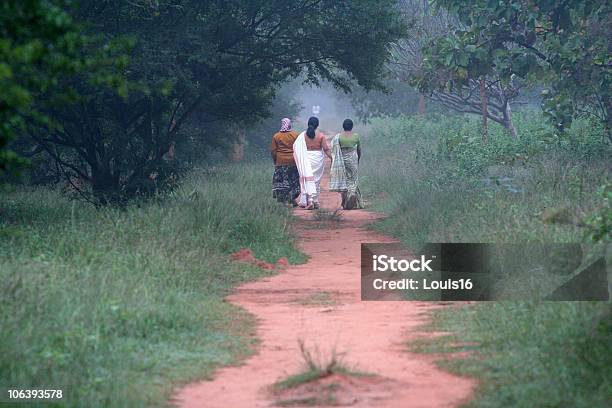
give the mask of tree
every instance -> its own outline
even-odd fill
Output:
[[[436,0],[435,3],[457,17],[463,26],[428,51],[432,69],[446,70],[450,74],[448,83],[461,84],[497,70],[503,83],[508,83],[515,76],[526,79],[536,79],[547,84],[549,89],[544,91],[544,111],[561,134],[576,115],[590,115],[603,122],[606,136],[612,140],[612,105],[610,88],[612,67],[609,39],[612,34],[612,5],[606,0],[592,0],[577,2],[561,0],[548,1],[514,0],[503,2],[455,0]]]
[[[499,72],[493,70],[481,78],[475,77],[465,81],[467,74],[467,67],[458,65],[463,69],[453,73],[463,81],[456,81],[449,87],[449,81],[453,79],[453,74],[444,62],[438,63],[429,50],[434,49],[438,55],[448,55],[456,47],[451,39],[454,31],[460,29],[461,24],[455,16],[445,10],[432,10],[428,1],[412,0],[402,0],[401,7],[404,16],[410,27],[410,35],[393,44],[393,57],[389,67],[399,80],[408,82],[421,91],[421,97],[419,103],[420,111],[424,111],[425,97],[455,111],[482,115],[484,123],[488,118],[500,124],[513,136],[518,136],[512,120],[511,102],[517,98],[524,83],[517,78],[510,82],[502,81]]]
[[[4,0],[0,6],[0,175],[25,163],[24,159],[8,148],[9,141],[22,133],[26,126],[25,116],[38,124],[47,123],[49,119],[35,109],[35,98],[41,91],[46,93],[51,101],[66,96],[66,90],[57,88],[57,83],[62,76],[76,72],[86,66],[87,62],[78,57],[78,50],[83,44],[84,39],[79,34],[79,29],[65,10],[72,2],[65,0]]]
[[[373,117],[382,116],[395,116],[403,114],[410,114],[419,113],[419,108],[420,94],[411,86],[408,83],[391,78],[388,78],[383,81],[384,91],[378,90],[367,91],[360,88],[354,90],[351,94],[351,102],[352,106],[360,120],[366,123]]]
[[[87,22],[90,33],[101,33],[107,40],[133,36],[135,44],[130,55],[130,63],[123,72],[131,84],[129,97],[123,98],[110,88],[87,83],[77,76],[70,81],[82,97],[79,103],[50,109],[48,113],[63,125],[60,129],[39,128],[30,132],[30,136],[61,164],[90,184],[96,200],[100,202],[116,201],[156,188],[168,171],[167,154],[171,146],[193,139],[205,143],[219,136],[211,132],[221,123],[241,124],[264,116],[279,84],[304,72],[307,81],[315,83],[323,79],[342,89],[349,89],[352,80],[367,88],[376,87],[388,56],[388,44],[398,38],[403,31],[392,1],[376,2],[368,0],[341,2],[326,0],[231,0],[227,1],[171,0],[152,2],[145,0],[103,2],[87,0],[75,14],[75,18]]]
[[[399,5],[402,15],[407,24],[410,28],[410,33],[392,45],[393,57],[389,65],[391,71],[397,79],[409,83],[413,83],[412,78],[420,72],[422,64],[422,48],[429,42],[436,38],[446,35],[453,26],[454,22],[448,13],[431,13],[429,0],[400,0]],[[425,93],[420,93],[417,113],[421,114],[425,114]]]

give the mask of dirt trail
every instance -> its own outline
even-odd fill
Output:
[[[340,376],[334,380],[342,386],[335,403],[342,406],[363,407],[446,407],[457,406],[471,397],[475,383],[472,379],[455,376],[438,369],[434,364],[432,356],[407,352],[407,341],[420,335],[418,326],[426,322],[429,310],[439,306],[424,302],[360,302],[360,242],[393,242],[391,238],[377,234],[363,227],[377,218],[376,214],[362,210],[344,211],[340,223],[314,221],[314,212],[297,209],[295,214],[304,220],[298,232],[300,249],[311,257],[307,264],[291,267],[275,276],[245,284],[237,288],[229,300],[251,312],[258,320],[257,336],[261,341],[256,353],[239,366],[227,367],[217,371],[214,380],[193,383],[177,391],[173,400],[179,407],[236,408],[268,407],[278,405],[278,398],[271,394],[270,385],[304,369],[298,342],[302,340],[311,351],[317,349],[324,355],[333,349],[342,354],[345,364],[360,371],[377,374],[379,377],[356,379]],[[339,207],[339,194],[326,192],[322,187],[321,206],[332,210]]]

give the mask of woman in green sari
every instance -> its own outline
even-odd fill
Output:
[[[332,143],[332,161],[330,187],[330,191],[336,191],[341,193],[342,197],[342,208],[347,210],[363,208],[363,203],[358,184],[358,166],[361,155],[361,148],[359,135],[352,132],[353,126],[352,120],[346,119],[343,123],[343,132],[335,136]]]

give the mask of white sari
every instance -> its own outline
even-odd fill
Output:
[[[300,176],[300,184],[301,190],[300,205],[305,206],[309,204],[309,198],[313,203],[318,203],[320,188],[320,183],[324,170],[324,154],[322,150],[308,151],[305,140],[305,132],[302,132],[296,140],[293,146],[294,157]]]

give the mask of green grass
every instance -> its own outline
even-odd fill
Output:
[[[372,376],[372,374],[350,369],[340,364],[336,363],[333,367],[325,368],[315,368],[309,367],[305,370],[297,374],[291,375],[286,378],[275,383],[273,388],[277,390],[282,390],[289,389],[324,378],[333,374],[339,374],[347,376],[360,377]]]
[[[612,313],[608,303],[573,302],[541,303],[518,302],[492,302],[469,307],[448,308],[436,313],[432,329],[450,331],[453,335],[417,343],[416,351],[442,353],[468,351],[468,358],[441,359],[440,365],[453,372],[478,378],[481,382],[474,400],[468,406],[480,408],[507,407],[605,407],[612,398]]]
[[[319,399],[315,397],[305,397],[303,398],[299,398],[284,400],[275,401],[275,406],[286,407],[294,407],[315,406],[320,405]],[[328,401],[332,403],[334,401]],[[325,404],[328,405],[330,404]]]
[[[570,147],[555,147],[539,141],[534,135],[539,125],[537,118],[517,120],[519,133],[527,138],[513,141],[495,125],[487,148],[480,147],[478,128],[472,119],[434,117],[430,120],[415,118],[390,119],[370,128],[360,176],[364,192],[376,209],[387,213],[387,219],[376,226],[410,243],[431,242],[573,242],[582,240],[587,230],[579,223],[602,206],[602,200],[597,191],[600,186],[611,183],[612,147],[600,143],[596,135],[589,135],[588,141],[574,142],[582,147],[579,155]],[[550,210],[567,212],[569,219],[564,222],[543,222],[544,215]],[[509,161],[507,156],[528,157],[524,160]],[[457,138],[461,138],[450,152],[448,145]]]
[[[335,306],[338,302],[332,293],[325,291],[319,291],[309,295],[308,297],[297,300],[297,303],[301,304],[301,305],[310,307],[317,306]]]
[[[342,386],[336,381],[325,384],[317,382],[333,375],[339,375],[357,377],[368,377],[372,374],[352,369],[343,363],[342,356],[337,354],[336,350],[332,349],[328,355],[321,355],[316,345],[313,350],[308,349],[304,341],[299,339],[300,352],[305,364],[304,370],[276,382],[271,388],[276,398],[273,405],[280,406],[338,406],[337,393]],[[296,397],[290,390],[299,389],[302,394]],[[300,389],[300,387],[308,384],[308,388]]]
[[[251,352],[253,344],[253,321],[245,312],[223,301],[223,297],[238,283],[262,276],[265,272],[256,268],[228,262],[228,254],[242,247],[251,247],[258,258],[273,262],[284,255],[292,263],[304,262],[305,256],[296,251],[289,231],[290,213],[270,198],[270,169],[262,163],[231,167],[222,167],[189,177],[183,188],[154,202],[133,204],[125,210],[106,208],[97,210],[80,202],[71,202],[52,189],[20,189],[0,196],[0,385],[17,388],[48,387],[62,388],[66,397],[64,406],[115,407],[164,406],[173,386],[210,375],[217,366],[234,363]]]
[[[322,355],[316,344],[313,350],[308,348],[303,340],[298,340],[300,353],[305,365],[304,370],[296,374],[291,375],[284,379],[278,381],[273,385],[273,389],[277,391],[289,389],[330,376],[334,374],[341,374],[349,376],[370,376],[371,374],[350,368],[343,362],[342,355],[338,354],[335,349],[330,350],[329,355]]]
[[[599,214],[597,231],[604,231],[610,224],[610,202],[599,194],[600,186],[611,185],[612,148],[601,136],[601,130],[580,121],[566,138],[552,140],[542,118],[532,113],[517,115],[518,140],[512,140],[497,125],[491,125],[488,146],[481,145],[477,118],[456,116],[428,118],[406,117],[374,121],[364,141],[364,155],[360,175],[364,193],[375,209],[388,214],[386,219],[374,225],[377,230],[394,235],[409,246],[429,242],[491,242],[496,243],[551,242],[584,242],[591,234],[590,219]],[[434,314],[434,330],[454,332],[450,337],[418,341],[418,350],[441,353],[471,349],[472,357],[441,362],[444,366],[457,372],[474,376],[481,381],[475,399],[468,405],[476,407],[520,407],[603,406],[612,399],[612,331],[610,302],[490,302],[459,308],[447,308]],[[605,242],[600,242],[591,249],[600,255],[605,251]],[[612,263],[607,251],[608,267]]]
[[[297,374],[295,374],[290,376],[274,384],[274,389],[280,390],[294,388],[300,385],[314,381],[329,375],[329,374],[322,371],[309,369],[305,371]]]

